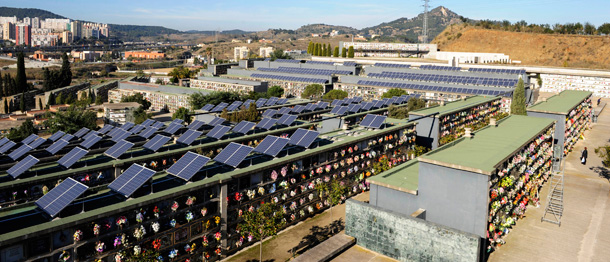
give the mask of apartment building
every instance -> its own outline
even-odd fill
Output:
[[[31,29],[29,25],[25,24],[21,23],[23,24],[17,24],[15,27],[15,35],[16,45],[23,45],[27,46],[31,45]]]
[[[249,52],[249,50],[247,46],[244,46],[240,47],[235,47],[234,50],[234,60],[237,61],[239,60],[248,58]]]
[[[273,52],[273,47],[261,47],[259,51],[259,56],[262,57],[270,57]]]

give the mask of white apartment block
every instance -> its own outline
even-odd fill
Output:
[[[249,50],[247,46],[243,46],[241,47],[235,47],[234,50],[234,60],[237,61],[248,58],[249,52]]]
[[[70,24],[70,19],[54,19],[46,18],[41,24],[41,28],[45,28],[52,29],[55,31],[62,32],[68,29],[68,24]]]
[[[261,47],[259,51],[259,56],[262,57],[270,57],[270,56],[273,51],[273,47]]]
[[[15,24],[16,23],[18,22],[16,16],[12,16],[14,17],[0,17],[0,24],[11,23]]]

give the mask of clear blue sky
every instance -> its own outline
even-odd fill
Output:
[[[380,1],[362,0],[337,1],[327,0],[286,0],[282,1],[274,0],[188,0],[168,1],[150,0],[146,1],[130,0],[0,0],[0,6],[37,8],[44,9],[74,19],[119,24],[158,25],[181,30],[227,30],[232,29],[255,30],[265,30],[269,28],[295,29],[304,24],[320,23],[349,26],[359,28],[375,25],[403,17],[410,18],[423,11],[421,0],[384,0]],[[523,20],[529,23],[543,23],[590,22],[597,26],[610,20],[610,0],[459,0],[433,0],[430,4],[433,8],[442,5],[463,16],[475,19],[508,20],[513,22]]]

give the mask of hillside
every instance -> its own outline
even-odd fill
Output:
[[[65,19],[67,17],[64,17],[48,11],[34,8],[18,8],[4,7],[0,7],[0,16],[4,16],[11,17],[15,16],[19,19],[23,19],[25,17],[38,17],[42,19],[51,18]]]
[[[402,18],[375,26],[362,29],[360,33],[367,34],[375,34],[387,37],[396,37],[409,42],[417,42],[422,32],[424,14],[420,14],[413,18]],[[429,40],[433,39],[449,25],[462,22],[461,16],[442,6],[438,6],[429,12],[428,21]]]
[[[296,30],[294,31],[298,34],[307,35],[316,34],[320,34],[330,32],[334,30],[338,31],[342,34],[346,34],[357,33],[358,29],[350,27],[344,26],[331,25],[321,24],[308,24],[310,25],[306,25],[302,26]]]
[[[580,68],[610,69],[610,37],[604,36],[562,35],[511,32],[485,29],[464,25],[455,25],[449,27],[434,40],[441,51],[478,52],[503,53],[509,55],[512,60],[519,60],[525,65],[535,65],[560,67],[565,66]]]

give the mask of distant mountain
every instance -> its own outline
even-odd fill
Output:
[[[349,34],[358,32],[359,30],[355,28],[344,26],[331,25],[321,24],[311,24],[303,26],[302,26],[296,30],[295,29],[295,33],[300,34],[310,35],[311,34],[320,34],[330,32],[334,30],[338,31],[342,34]]]
[[[151,26],[131,25],[127,25],[109,24],[110,33],[111,37],[115,37],[122,40],[135,40],[140,37],[146,37],[163,35],[170,34],[181,33],[181,31],[160,26]]]
[[[237,29],[232,29],[234,30],[227,30],[219,31],[219,34],[230,35],[238,35],[254,33],[253,31],[245,31]],[[195,34],[214,35],[216,31],[212,31],[208,30],[207,31],[193,30],[187,30],[189,31],[184,31],[184,33]]]
[[[0,7],[0,16],[4,16],[11,17],[15,16],[19,19],[23,19],[25,17],[32,17],[30,18],[38,17],[42,19],[51,18],[63,19],[67,18],[48,11],[34,8],[18,8],[4,7]]]
[[[418,38],[421,34],[423,29],[423,24],[424,14],[420,14],[413,18],[402,18],[375,26],[362,29],[359,33],[371,35],[375,34],[385,37],[392,37],[411,42],[417,42]],[[430,42],[433,39],[449,25],[455,23],[461,22],[463,18],[445,7],[440,6],[430,11],[428,17],[428,38]]]

